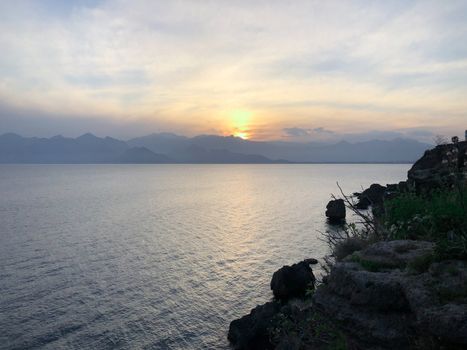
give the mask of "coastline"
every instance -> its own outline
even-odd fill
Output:
[[[228,337],[234,349],[436,349],[444,348],[459,349],[467,347],[467,289],[464,284],[467,279],[467,260],[465,255],[455,256],[444,255],[440,247],[443,241],[429,241],[422,239],[407,239],[416,232],[412,229],[406,229],[406,239],[398,239],[387,232],[385,237],[355,236],[341,240],[331,234],[329,242],[334,254],[337,248],[346,250],[343,256],[328,258],[325,268],[328,272],[315,288],[315,279],[310,265],[306,260],[291,266],[284,266],[274,274],[271,286],[274,296],[271,302],[256,307],[247,315],[230,323]],[[369,218],[366,224],[383,231],[388,231],[382,222],[392,201],[421,193],[434,195],[443,189],[450,193],[464,185],[467,173],[467,141],[451,145],[440,145],[426,152],[409,170],[407,180],[397,184],[383,186],[375,184],[361,193],[355,193],[359,203],[344,195],[347,206],[359,213],[369,207],[371,215],[362,214],[361,218]],[[274,276],[285,273],[283,289],[293,289],[299,292],[278,294]],[[344,220],[346,216],[328,205],[330,219]],[[310,282],[305,274],[294,271],[294,267],[301,264],[308,265]]]

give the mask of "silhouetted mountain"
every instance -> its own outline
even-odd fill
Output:
[[[116,162],[119,163],[147,164],[160,163],[169,163],[172,161],[168,157],[162,154],[157,154],[151,151],[145,147],[135,147],[125,150],[121,155],[116,158]]]
[[[260,155],[235,153],[224,149],[218,149],[208,150],[202,147],[192,144],[181,149],[176,153],[170,153],[170,156],[178,162],[185,163],[211,163],[228,164],[251,163],[267,163],[288,162],[286,161],[274,161],[265,157]]]
[[[432,146],[414,140],[406,139],[397,139],[390,141],[384,141],[376,140],[357,143],[351,143],[344,141],[335,144],[317,143],[307,143],[285,142],[280,141],[266,142],[251,141],[231,136],[202,135],[191,138],[183,137],[171,134],[153,134],[140,138],[129,140],[128,143],[133,146],[143,146],[153,151],[166,154],[173,159],[183,162],[194,161],[202,150],[206,152],[223,150],[231,153],[260,155],[269,159],[283,159],[294,162],[315,162],[334,163],[357,162],[380,163],[413,162],[421,156],[425,150]]]
[[[135,147],[145,147],[155,152],[165,154],[174,154],[182,153],[189,147],[191,143],[189,138],[182,136],[177,135],[170,133],[160,133],[158,134],[153,134],[133,139],[127,142],[130,146]]]
[[[144,161],[145,163],[152,159],[154,163],[162,162],[167,162],[167,158],[161,155],[157,155],[153,152],[149,150],[144,151],[140,150],[129,150],[129,146],[125,142],[110,137],[100,138],[88,133],[81,136],[75,139],[71,138],[66,138],[60,135],[49,138],[25,138],[12,133],[0,136],[0,163],[110,163],[135,162]],[[136,159],[132,161],[131,157]]]
[[[0,135],[0,163],[174,163],[178,162],[193,163],[273,163],[273,161],[261,155],[248,155],[217,149],[213,150],[204,148],[191,143],[189,138],[166,133],[139,138],[128,144],[126,142],[109,137],[101,138],[88,133],[73,139],[58,135],[51,138],[27,138],[11,133]],[[166,156],[164,151],[169,151],[178,156],[173,158]],[[152,145],[151,149],[144,144]],[[155,147],[160,151],[154,151]]]
[[[137,138],[127,141],[130,146],[142,146],[161,153],[167,154],[170,158],[182,163],[278,163],[287,163],[287,160],[273,160],[256,152],[250,152],[248,147],[244,147],[244,151],[239,151],[240,147],[235,147],[235,145],[243,142],[254,143],[251,141],[245,141],[240,138],[232,137],[226,137],[211,135],[202,135],[190,138],[169,133],[160,133]],[[238,149],[233,151],[230,149]]]
[[[170,163],[262,163],[295,162],[321,162],[328,163],[363,162],[371,163],[412,162],[419,158],[430,145],[407,139],[397,139],[390,141],[375,140],[357,143],[341,142],[334,144],[317,143],[271,142],[250,141],[231,136],[227,137],[211,135],[202,135],[191,138],[168,133],[154,134],[133,139],[126,142],[109,137],[101,138],[88,133],[76,138],[67,138],[60,135],[49,138],[27,138],[11,133],[0,135],[0,163]]]

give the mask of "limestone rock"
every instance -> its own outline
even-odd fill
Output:
[[[409,262],[425,256],[433,252],[434,245],[432,242],[411,240],[395,240],[393,241],[383,241],[375,243],[366,248],[361,251],[355,253],[359,259],[370,262],[381,268],[392,268],[405,267]]]
[[[370,272],[365,270],[357,263],[348,263],[336,264],[332,274],[328,277],[327,282],[328,288],[336,294],[349,300],[351,305],[365,305],[370,309],[382,311],[391,310],[408,310],[409,305],[404,295],[399,282],[399,274],[389,274],[385,272]]]
[[[284,266],[273,274],[270,286],[276,299],[289,299],[293,297],[300,297],[305,295],[307,289],[314,289],[315,277],[309,264],[317,264],[317,259],[307,259],[299,263],[288,266]]]
[[[331,222],[340,222],[344,220],[346,216],[346,211],[345,204],[343,199],[334,199],[336,200],[332,200],[327,204],[326,209],[326,213],[325,213]]]
[[[370,205],[374,206],[378,206],[382,204],[384,196],[386,191],[386,187],[379,184],[373,184],[368,188],[358,195],[359,202],[356,205],[357,209],[367,209]]]
[[[250,350],[257,349],[271,349],[272,347],[271,343],[270,343],[268,330],[272,325],[274,316],[278,313],[281,307],[279,302],[270,302],[258,306],[251,310],[250,314],[246,315],[239,319],[232,321],[229,327],[228,338],[234,349]]]
[[[372,307],[368,308],[361,305],[352,305],[349,300],[332,292],[327,285],[322,285],[316,291],[313,297],[314,305],[316,308],[333,319],[339,322],[344,332],[352,339],[359,349],[408,349],[409,342],[410,325],[412,322],[410,313],[393,312],[389,311],[381,312],[375,311]]]
[[[425,341],[433,348],[460,349],[467,348],[467,274],[467,261],[449,261],[435,262],[425,257],[433,255],[433,246],[432,242],[402,240],[376,243],[334,265],[324,284],[318,287],[313,296],[314,305],[319,311],[340,322],[345,332],[359,347],[367,349],[412,349],[416,342]],[[428,261],[421,269],[413,269],[421,262]]]
[[[466,166],[467,162],[467,141],[463,141],[455,144],[451,144],[439,145],[432,149],[426,151],[422,157],[416,162],[408,172],[408,183],[411,188],[414,188],[418,191],[428,191],[433,189],[450,183],[457,180],[451,175],[453,171],[466,174],[467,172]]]

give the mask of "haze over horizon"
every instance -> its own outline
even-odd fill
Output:
[[[243,350],[256,349],[467,349],[467,0],[0,0],[0,350],[27,349],[194,349]]]
[[[103,130],[99,132],[86,131],[82,132],[57,133],[35,134],[23,133],[12,131],[0,132],[0,137],[11,134],[27,138],[41,138],[48,139],[56,137],[61,137],[73,139],[83,136],[90,135],[100,138],[113,138],[125,141],[154,136],[173,136],[179,138],[185,138],[189,139],[203,137],[235,138],[243,140],[263,143],[274,142],[286,142],[300,144],[314,143],[319,144],[334,144],[343,142],[354,143],[361,143],[371,141],[394,141],[400,139],[411,141],[416,141],[427,145],[433,145],[437,137],[445,136],[425,131],[427,132],[382,131],[374,130],[364,133],[358,133],[340,134],[328,131],[328,137],[317,139],[306,137],[299,128],[290,128],[290,130],[284,130],[285,133],[290,133],[291,135],[285,138],[271,139],[262,139],[246,138],[234,133],[221,135],[213,133],[204,133],[192,135],[173,132],[171,131],[156,131],[152,132],[149,130],[140,134],[135,134],[134,136],[122,137],[107,133]]]
[[[0,2],[0,133],[13,132],[26,136],[52,136],[58,134],[75,137],[86,132],[125,139],[163,131],[189,136],[201,134],[232,135],[253,140],[325,141],[409,138],[430,143],[435,134],[453,135],[465,130],[467,115],[467,40],[467,1],[365,1],[341,2],[295,1],[287,3],[278,1],[224,1],[214,2],[178,1],[79,0],[69,1],[48,0]]]

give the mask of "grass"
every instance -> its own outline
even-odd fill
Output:
[[[428,271],[428,270],[431,265],[435,260],[435,256],[432,254],[427,254],[418,257],[411,261],[407,266],[409,270],[414,272],[417,273],[422,273]]]
[[[343,260],[346,257],[353,254],[354,252],[359,251],[366,247],[368,245],[368,241],[358,237],[350,237],[337,242],[336,243],[333,248],[333,254],[336,260],[339,261]]]
[[[391,239],[404,239],[429,240],[436,243],[436,253],[440,259],[451,258],[467,259],[467,187],[445,188],[434,191],[429,194],[405,193],[401,194],[396,197],[385,202],[385,212],[383,220],[388,231]]]
[[[452,266],[450,266],[449,268],[448,266],[447,272],[452,276],[457,276],[461,273],[460,272],[456,267]]]
[[[467,285],[466,287],[458,289],[449,288],[443,287],[439,287],[437,291],[438,295],[439,298],[441,303],[444,304],[455,302],[464,303],[467,301]]]
[[[378,272],[382,270],[389,269],[393,269],[396,267],[392,265],[387,265],[375,262],[370,260],[362,259],[359,255],[355,254],[354,254],[350,257],[351,261],[359,264],[366,270],[372,272]]]
[[[294,339],[300,345],[300,349],[335,350],[343,350],[349,348],[344,334],[339,330],[337,326],[328,316],[322,315],[313,308],[301,311],[285,310],[277,314],[274,318],[271,326],[268,330],[271,343],[275,346],[279,345],[282,339]]]

